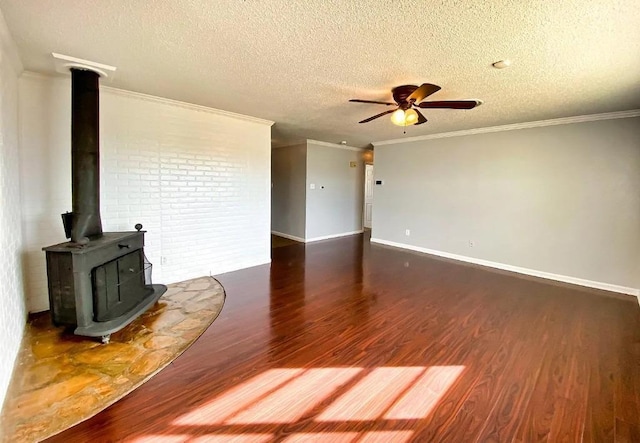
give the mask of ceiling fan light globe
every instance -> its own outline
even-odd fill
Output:
[[[405,120],[405,114],[404,110],[400,109],[397,110],[391,114],[391,120],[393,124],[400,126],[404,126],[406,125]]]
[[[405,119],[405,123],[403,123],[407,126],[416,124],[418,120],[418,116],[417,112],[413,109],[408,109],[404,114]]]

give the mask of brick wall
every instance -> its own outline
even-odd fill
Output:
[[[18,136],[18,73],[22,68],[15,52],[15,47],[7,30],[4,20],[0,12],[0,252],[0,289],[0,357],[0,408],[3,402],[21,340],[25,322],[25,308],[21,269],[21,251],[22,241],[20,207]]]
[[[104,87],[101,91],[101,204],[104,231],[132,230],[135,223],[142,223],[147,231],[145,252],[153,264],[153,282],[170,283],[204,275],[215,274],[265,263],[270,260],[270,122]],[[64,241],[60,213],[71,209],[70,162],[70,79],[26,74],[20,79],[21,133],[24,160],[21,173],[24,186],[23,210],[27,253],[28,303],[30,311],[47,310],[46,279],[42,246]]]

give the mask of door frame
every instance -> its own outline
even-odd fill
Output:
[[[365,162],[364,176],[363,197],[363,229],[372,229],[372,216],[368,227],[367,224],[367,220],[366,216],[367,210],[367,204],[371,205],[371,211],[372,213],[373,199],[374,187],[375,181],[373,172],[374,164],[371,162]],[[367,172],[370,166],[372,170],[371,185],[371,201],[368,204],[367,200]]]

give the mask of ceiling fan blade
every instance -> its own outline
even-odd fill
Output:
[[[417,109],[414,109],[418,115],[418,121],[413,125],[419,125],[427,122],[427,120],[425,116]]]
[[[451,100],[449,101],[432,101],[419,103],[415,105],[421,108],[438,108],[461,109],[472,109],[483,103],[479,100]]]
[[[427,97],[441,89],[441,87],[433,84],[424,83],[418,88],[410,95],[405,99],[409,102],[413,101],[415,102],[419,102],[423,100]]]
[[[349,102],[366,103],[376,104],[380,104],[390,106],[397,106],[397,104],[396,103],[392,103],[376,101],[365,100],[357,99],[350,99]]]
[[[396,109],[392,109],[394,110],[389,110],[368,118],[359,122],[360,123],[366,123],[373,120],[388,114],[395,112]]]

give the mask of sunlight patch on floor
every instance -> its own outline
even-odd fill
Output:
[[[158,435],[147,435],[145,436],[137,437],[132,440],[129,440],[130,443],[182,443],[188,440],[189,436],[185,435],[172,435],[168,436]]]
[[[246,381],[173,421],[176,435],[162,436],[144,436],[128,440],[132,443],[167,443],[190,442],[239,443],[269,441],[279,435],[283,425],[296,425],[299,431],[285,437],[284,442],[314,442],[403,443],[411,439],[414,431],[411,427],[430,414],[464,371],[465,366],[411,366],[367,368],[356,367],[314,368],[309,369],[295,368],[270,369]],[[397,420],[404,420],[401,425],[407,429],[393,429],[399,425]],[[310,432],[300,432],[303,424],[309,427]],[[362,431],[372,425],[381,430]],[[312,428],[322,426],[327,431],[317,431]],[[330,431],[334,425],[340,427],[334,432]],[[208,434],[198,436],[199,431]],[[197,429],[204,426],[211,429]],[[307,417],[314,417],[310,422]]]
[[[210,435],[188,439],[183,443],[265,443],[273,441],[274,436],[270,434],[249,434],[237,435],[227,434],[229,435],[221,434],[216,435]]]
[[[363,370],[359,368],[314,368],[306,371],[298,377],[292,380],[284,386],[233,417],[224,422],[230,424],[281,423],[291,423],[297,421],[302,415],[327,398],[339,387],[347,382]]]
[[[140,437],[127,441],[131,443],[265,443],[271,441],[275,437],[271,434],[256,434],[248,433],[243,435],[233,434],[221,434],[200,436],[196,437],[187,435],[175,435],[171,436],[153,435]]]
[[[365,433],[362,439],[358,440],[358,443],[404,443],[410,440],[413,434],[413,431],[374,431]]]
[[[329,432],[323,433],[319,432],[301,433],[294,434],[283,440],[283,443],[350,443],[354,442],[361,443],[405,443],[412,437],[413,431],[371,431],[367,432]]]
[[[337,432],[333,433],[296,433],[284,439],[282,443],[349,443],[354,442],[359,435],[357,432]]]
[[[293,434],[281,441],[284,443],[349,443],[353,442],[362,443],[406,443],[412,437],[413,431],[370,431],[365,433],[357,432],[319,432],[299,433]],[[224,434],[208,435],[196,437],[185,435],[175,435],[171,436],[153,435],[139,437],[128,441],[131,443],[264,443],[272,441],[276,435],[268,434],[249,433],[240,435],[234,434]]]
[[[316,419],[316,421],[342,421],[365,420],[374,420],[383,414],[406,388],[410,385],[425,371],[425,367],[381,367],[375,369],[323,411]]]
[[[442,397],[461,374],[465,366],[435,366],[428,368],[425,372],[395,404],[384,415],[384,419],[419,419],[427,417]]]
[[[175,420],[172,424],[181,425],[200,425],[220,423],[237,412],[253,404],[257,400],[304,372],[304,369],[296,368],[298,369],[274,369],[268,370],[253,378],[237,386],[226,392],[221,396],[199,407]]]

